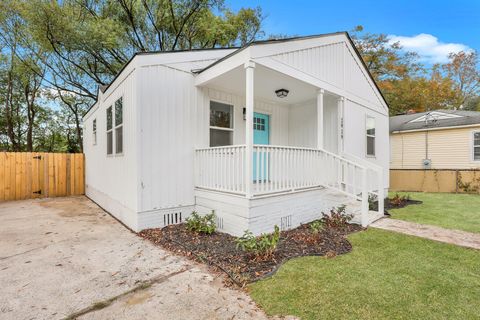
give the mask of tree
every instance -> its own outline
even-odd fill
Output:
[[[454,87],[457,93],[458,98],[454,106],[457,107],[463,106],[467,100],[477,98],[480,93],[480,71],[477,67],[479,63],[478,53],[476,51],[466,52],[461,51],[461,52],[449,54],[450,63],[443,65],[443,69],[448,77],[454,82]]]
[[[392,43],[386,34],[377,34],[363,33],[363,29],[360,25],[353,32],[353,39],[371,73],[385,97],[390,107],[390,115],[399,114],[411,109],[422,111],[458,108],[467,101],[474,101],[479,92],[480,82],[479,70],[477,70],[478,60],[476,53],[464,53],[450,54],[451,63],[443,65],[436,64],[428,68],[420,62],[417,54],[403,51],[399,43]]]
[[[55,81],[50,84],[63,92],[69,91],[78,96],[96,99],[96,86],[108,84],[135,52],[152,51],[185,50],[220,47],[235,45],[243,45],[257,37],[261,33],[260,28],[262,17],[260,9],[244,8],[235,13],[225,8],[222,0],[125,0],[111,1],[107,0],[87,1],[69,0],[61,1],[24,0],[19,7],[18,14],[28,27],[35,42],[39,44],[44,51],[49,53],[44,62]]]
[[[136,52],[153,51],[185,50],[244,45],[261,35],[262,11],[258,8],[243,8],[235,12],[227,8],[222,0],[70,0],[56,1],[34,0],[1,0],[0,5],[0,108],[0,143],[5,150],[58,150],[81,151],[82,135],[81,118],[86,109],[96,98],[98,85],[107,85]],[[48,100],[44,99],[46,91]],[[41,137],[42,132],[47,138]]]
[[[374,79],[378,82],[390,79],[398,79],[410,76],[424,72],[424,68],[418,61],[418,55],[411,52],[404,53],[399,43],[391,43],[387,34],[379,34],[363,33],[363,26],[357,26],[352,32],[352,39],[360,53]]]
[[[3,102],[0,98],[7,135],[11,144],[11,149],[16,152],[25,149],[27,151],[33,151],[33,129],[35,122],[35,116],[39,107],[37,103],[38,96],[44,77],[44,73],[37,57],[30,57],[30,53],[23,45],[31,40],[27,35],[25,28],[19,16],[14,13],[15,3],[12,2],[10,7],[4,7],[3,13],[0,17],[0,41],[2,50],[2,54],[5,58],[1,59],[0,74],[4,74],[2,78],[4,97]],[[41,52],[37,51],[37,55],[41,56]],[[23,140],[26,133],[26,141]],[[35,48],[31,44],[30,48]]]

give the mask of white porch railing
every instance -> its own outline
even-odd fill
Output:
[[[245,161],[246,145],[237,145],[233,146],[214,147],[195,150],[195,180],[196,187],[201,188],[226,192],[245,195],[246,190],[245,183]]]
[[[362,201],[362,224],[367,224],[368,205],[368,194],[383,190],[383,184],[380,171],[359,164],[324,150],[307,148],[265,145],[253,145],[253,152],[251,180],[245,178],[246,150],[246,145],[229,146],[200,149],[195,151],[196,181],[196,187],[199,188],[231,193],[242,195],[246,195],[246,183],[250,183],[250,189],[253,197],[278,193],[292,192],[319,187],[327,187]]]

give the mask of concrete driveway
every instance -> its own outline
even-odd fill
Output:
[[[98,319],[266,319],[265,315],[254,305],[245,293],[224,287],[221,279],[205,270],[202,266],[164,251],[135,235],[85,197],[61,198],[0,203],[0,319],[61,319],[65,318]]]

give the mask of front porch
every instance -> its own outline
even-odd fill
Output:
[[[200,205],[201,209],[216,209],[218,216],[227,211],[246,220],[245,228],[252,229],[251,220],[254,216],[251,208],[258,207],[259,199],[284,202],[283,215],[275,218],[276,224],[288,227],[313,219],[323,211],[328,211],[330,205],[348,204],[357,221],[366,227],[377,215],[369,211],[368,197],[373,195],[383,200],[383,170],[363,160],[347,157],[343,149],[344,130],[343,123],[344,97],[338,94],[299,80],[290,76],[249,61],[242,65],[202,83],[200,87],[205,91],[225,92],[239,96],[238,101],[245,101],[239,106],[221,99],[221,94],[209,97],[210,109],[210,146],[195,149],[195,180],[196,198],[200,197],[210,205]],[[237,208],[226,209],[218,203],[237,203]],[[279,89],[288,89],[288,95],[281,97],[274,92]],[[289,224],[284,222],[296,215],[298,221]],[[274,212],[263,207],[265,215],[275,216]],[[377,213],[383,215],[383,202]],[[323,198],[327,194],[332,198],[336,200]],[[266,106],[271,106],[268,112]]]

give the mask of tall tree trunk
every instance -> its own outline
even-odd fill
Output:
[[[12,74],[13,64],[12,66],[7,75],[7,82],[6,99],[5,108],[6,116],[7,134],[10,141],[12,151],[18,151],[19,148],[16,140],[16,136],[14,128],[13,105],[13,78]],[[13,57],[11,62],[13,63]]]
[[[30,92],[30,88],[29,84],[26,84],[24,88],[25,100],[26,100],[27,108],[27,116],[28,120],[27,127],[27,151],[32,153],[33,149],[33,129],[35,118],[35,109],[34,104],[35,98],[35,94],[34,92]]]
[[[76,126],[77,144],[78,142],[80,152],[83,153],[83,145],[82,132],[80,120],[78,112],[78,108],[76,113],[75,111],[75,122]]]

